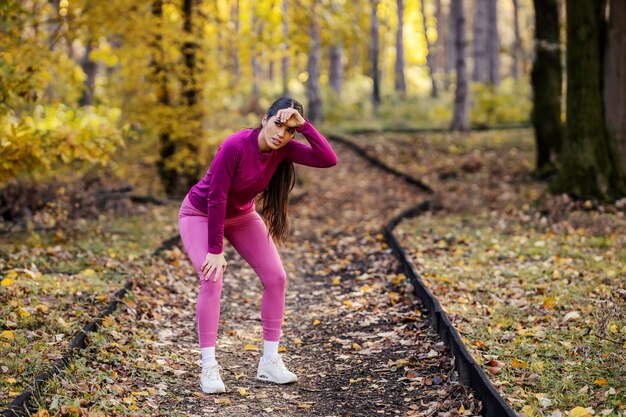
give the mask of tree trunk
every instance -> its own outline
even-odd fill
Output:
[[[458,29],[456,25],[457,19],[457,7],[454,5],[460,3],[455,0],[450,0],[448,16],[448,29],[446,43],[446,67],[445,88],[447,90],[451,83],[451,77],[453,72],[455,71],[457,59],[457,47],[456,42]]]
[[[490,0],[476,0],[473,27],[473,67],[472,80],[476,82],[485,83],[487,82],[487,60],[486,56],[487,36],[487,2]]]
[[[611,0],[607,36],[607,46],[605,56],[604,83],[604,100],[606,112],[606,122],[607,132],[612,143],[613,149],[617,152],[622,171],[626,173],[626,25],[626,3],[622,0]]]
[[[500,83],[499,67],[499,56],[500,44],[498,31],[497,14],[497,0],[487,0],[487,19],[488,23],[487,28],[487,44],[488,74],[488,81],[490,84],[497,85]]]
[[[343,53],[343,48],[341,44],[331,45],[329,52],[329,82],[332,89],[338,94],[340,94],[342,89],[343,73],[342,59]]]
[[[520,65],[522,58],[522,51],[520,31],[519,24],[519,0],[512,0],[513,4],[514,12],[514,37],[513,54],[512,75],[515,80],[518,80],[520,75]]]
[[[235,0],[231,8],[231,17],[234,23],[234,36],[235,34],[233,45],[232,66],[233,64],[233,79],[234,83],[233,87],[237,84],[240,76],[239,44],[238,46],[240,23],[240,15],[239,0]]]
[[[370,34],[371,38],[371,42],[370,55],[372,70],[371,74],[373,83],[372,99],[374,110],[376,111],[381,102],[380,93],[380,72],[378,63],[379,55],[379,26],[377,9],[379,1],[377,0],[371,0],[371,30]]]
[[[281,50],[282,54],[281,61],[281,69],[282,91],[283,96],[289,96],[288,80],[289,82],[289,62],[288,41],[289,37],[288,16],[288,0],[283,0],[282,7],[283,18],[282,21],[282,29],[283,41],[281,44]]]
[[[438,90],[437,85],[435,79],[435,69],[434,58],[431,53],[434,49],[431,43],[428,35],[428,31],[427,20],[425,10],[425,0],[420,0],[421,12],[423,19],[424,32],[425,40],[427,48],[427,63],[431,80],[431,97],[435,98],[438,97]]]
[[[435,70],[436,79],[440,73],[444,71],[443,60],[445,48],[445,41],[444,18],[442,10],[441,0],[435,0],[435,13],[436,23],[437,39],[433,46],[432,54]]]
[[[578,198],[589,198],[612,199],[626,195],[626,183],[615,154],[611,152],[611,147],[606,133],[602,92],[602,70],[601,31],[604,18],[604,0],[597,0],[580,2],[576,0],[567,0],[567,81],[567,115],[566,138],[560,160],[562,168],[553,185],[553,191],[566,192]]]
[[[257,58],[257,56],[261,47],[258,42],[255,42],[252,51],[251,57],[252,79],[252,89],[251,104],[258,108],[260,99],[260,93],[259,80],[261,71],[260,64]],[[259,27],[257,11],[255,9],[253,4],[250,11],[251,15],[251,32],[256,34],[257,39],[260,38],[261,31]]]
[[[320,82],[321,48],[321,40],[319,23],[315,14],[313,12],[310,27],[311,48],[308,53],[308,60],[307,69],[309,75],[306,86],[306,91],[308,102],[308,109],[309,119],[314,123],[322,120],[322,106]],[[315,2],[312,7],[315,8]]]
[[[92,40],[88,39],[84,56],[81,62],[81,66],[86,76],[84,83],[83,93],[79,101],[79,105],[82,106],[92,105],[93,103],[95,84],[95,80],[97,72],[97,64],[90,59],[90,54],[93,49],[92,44]]]
[[[406,87],[404,69],[405,65],[403,41],[403,20],[404,9],[403,0],[397,0],[397,13],[398,25],[396,35],[396,49],[395,72],[395,91],[404,96],[406,95]]]
[[[558,152],[560,152],[563,135],[563,128],[561,120],[562,72],[560,59],[561,51],[559,37],[559,16],[557,0],[534,0],[535,8],[535,58],[531,75],[533,91],[533,110],[531,116],[535,134],[536,152],[536,169],[539,173],[549,171],[554,165]]]
[[[182,78],[182,94],[185,99],[187,106],[192,107],[197,103],[198,92],[198,88],[195,81],[196,58],[195,51],[197,47],[195,42],[189,40],[184,42],[182,48],[182,54],[184,58],[185,66],[185,72]],[[188,38],[189,39],[193,39],[193,24],[192,20],[193,14],[193,0],[184,0],[183,3],[184,25],[184,30]]]
[[[456,58],[456,87],[454,105],[454,114],[451,126],[451,130],[456,131],[468,130],[469,126],[469,108],[468,83],[466,69],[466,49],[465,20],[463,9],[463,0],[451,0],[451,14],[455,19],[452,25],[456,27],[455,33],[456,37],[455,40]]]
[[[167,166],[167,161],[176,153],[176,143],[170,138],[170,133],[166,130],[159,133],[159,137],[160,147],[159,152],[160,158],[157,162],[157,166],[161,181],[168,196],[174,195],[178,182],[178,174],[176,170]],[[170,107],[170,100],[167,82],[167,74],[164,65],[164,53],[161,33],[158,31],[152,43],[152,57],[151,66],[153,70],[152,74],[156,88],[156,93],[157,99],[160,105],[166,107]],[[157,20],[157,24],[160,29],[161,25],[163,0],[155,0],[152,4],[152,14]]]

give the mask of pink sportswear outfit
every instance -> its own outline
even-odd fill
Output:
[[[280,163],[286,161],[319,168],[330,167],[337,164],[337,156],[327,141],[307,119],[305,124],[296,130],[304,135],[311,146],[292,140],[282,148],[265,153],[260,151],[258,141],[260,128],[242,130],[228,137],[220,147],[205,177],[190,189],[181,206],[178,219],[180,233],[184,248],[191,260],[200,278],[200,286],[196,310],[197,327],[201,347],[215,346],[219,322],[222,279],[214,283],[212,274],[209,281],[204,279],[201,268],[208,252],[218,254],[222,252],[224,236],[257,274],[264,286],[261,312],[264,340],[276,341],[280,339],[284,311],[286,275],[280,257],[263,221],[255,209],[255,196],[265,190]]]

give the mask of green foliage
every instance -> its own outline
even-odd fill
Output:
[[[527,124],[529,120],[532,107],[530,86],[528,80],[516,81],[511,78],[507,78],[496,88],[490,85],[472,83],[470,86],[471,107],[470,112],[470,122],[472,126],[485,127],[498,125]]]

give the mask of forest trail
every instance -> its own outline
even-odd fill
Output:
[[[260,310],[262,287],[256,275],[229,245],[225,245],[229,264],[224,280],[220,325],[216,350],[227,392],[221,395],[205,395],[199,391],[200,354],[195,327],[196,276],[185,254],[177,248],[164,254],[170,272],[160,276],[162,287],[142,279],[134,289],[138,315],[118,314],[115,318],[119,342],[134,341],[137,357],[157,362],[159,366],[144,367],[127,390],[156,392],[145,399],[139,393],[130,399],[142,408],[151,407],[154,414],[196,416],[356,416],[385,415],[420,416],[455,415],[461,406],[468,410],[477,410],[477,404],[470,392],[460,384],[449,352],[431,328],[380,231],[387,220],[427,196],[404,182],[376,169],[342,145],[334,144],[340,162],[335,168],[322,170],[296,166],[301,182],[293,192],[306,192],[302,201],[291,206],[292,229],[288,243],[279,249],[287,274],[286,312],[281,343],[287,366],[299,376],[298,383],[282,386],[255,380],[258,361],[262,353]],[[137,343],[143,336],[156,333],[158,343]]]

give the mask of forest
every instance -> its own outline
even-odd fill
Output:
[[[348,415],[577,417],[626,415],[626,3],[622,0],[113,0],[0,0],[0,409],[4,416],[219,415]],[[243,129],[259,129],[271,103],[283,95],[303,103],[305,118],[325,136],[339,159],[329,170],[295,165],[295,186],[289,197],[289,236],[278,248],[288,278],[281,350],[300,379],[296,384],[277,387],[254,381],[253,362],[262,356],[259,309],[264,288],[252,268],[231,245],[223,246],[229,269],[224,273],[218,351],[227,392],[212,396],[198,390],[199,352],[196,324],[197,274],[180,239],[177,219],[184,196],[206,174],[226,138]],[[293,141],[311,143],[299,133]]]

